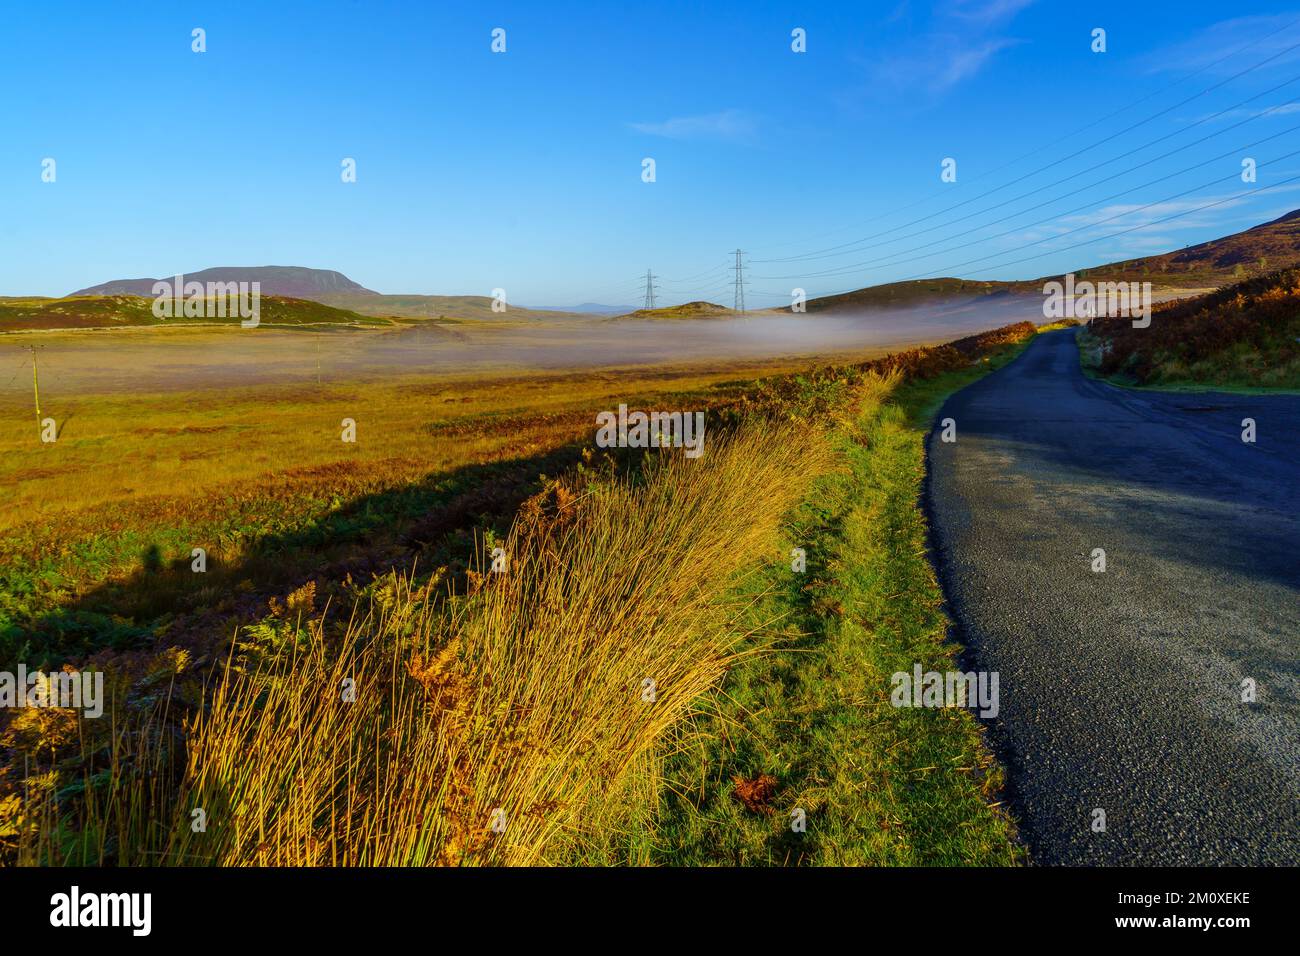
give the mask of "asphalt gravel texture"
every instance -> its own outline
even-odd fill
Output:
[[[1083,375],[1072,329],[1041,334],[1016,361],[948,398],[929,437],[927,495],[935,558],[966,667],[999,672],[999,714],[987,723],[991,741],[1008,769],[1008,797],[1033,861],[1040,864],[1175,865],[1300,864],[1300,396],[1169,392],[1119,388]],[[942,441],[942,420],[952,419],[956,441]],[[1246,418],[1255,421],[1255,442],[1242,439]],[[1105,571],[1094,570],[1094,549],[1104,549]],[[1242,702],[1253,681],[1256,702]]]

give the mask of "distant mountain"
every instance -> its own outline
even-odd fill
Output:
[[[259,282],[261,294],[321,301],[322,296],[334,294],[347,294],[357,296],[378,296],[379,294],[354,282],[340,272],[293,266],[264,266],[260,267],[217,267],[184,274],[186,282]],[[73,292],[70,296],[123,295],[152,296],[154,282],[170,280],[173,276],[165,276],[158,279],[150,278],[115,280]]]

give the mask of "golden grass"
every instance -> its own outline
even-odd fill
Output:
[[[474,592],[447,605],[434,600],[433,583],[418,591],[402,581],[354,617],[342,642],[328,639],[319,619],[303,621],[303,650],[249,673],[232,657],[209,704],[185,724],[185,766],[171,764],[160,710],[121,721],[110,742],[111,784],[101,792],[90,778],[93,756],[85,753],[86,799],[59,809],[52,793],[25,807],[18,852],[21,862],[207,863],[224,865],[557,864],[626,815],[628,788],[654,786],[657,746],[719,680],[745,644],[740,608],[724,599],[739,577],[765,560],[775,560],[782,519],[832,463],[828,444],[813,426],[754,421],[727,438],[710,435],[703,458],[663,452],[636,478],[612,480],[579,490],[559,481],[523,508],[503,546],[509,562],[504,574],[484,569]],[[192,825],[199,808],[207,818],[205,830]],[[345,681],[353,681],[355,700],[345,700]]]
[[[558,374],[480,376],[472,380],[417,375],[393,381],[276,385],[233,385],[224,389],[64,394],[55,383],[42,386],[42,414],[57,419],[59,441],[41,444],[27,374],[26,389],[0,398],[0,483],[7,491],[0,503],[0,529],[82,516],[78,524],[97,531],[110,524],[117,509],[142,502],[146,508],[165,511],[177,503],[238,489],[255,494],[275,494],[274,485],[286,471],[341,465],[380,476],[385,487],[404,484],[434,472],[544,452],[594,432],[594,413],[630,399],[695,392],[698,402],[738,392],[737,379],[754,373],[753,366],[723,364],[668,374],[661,368]],[[346,417],[357,422],[356,443],[341,441],[341,422]]]

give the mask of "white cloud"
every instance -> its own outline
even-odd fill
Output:
[[[922,90],[936,96],[978,74],[997,53],[1020,42],[1012,38],[998,37],[982,39],[946,34],[931,34],[903,53],[876,62],[869,69],[872,89],[890,92]]]
[[[952,50],[931,84],[933,89],[940,90],[948,88],[977,73],[992,56],[1016,42],[1005,37],[991,40],[972,48]]]
[[[1154,51],[1145,58],[1150,72],[1167,71],[1187,72],[1214,65],[1211,72],[1215,74],[1233,74],[1275,55],[1300,42],[1300,31],[1285,29],[1297,20],[1296,12],[1273,15],[1255,15],[1224,20],[1207,27],[1185,40]],[[1270,68],[1300,59],[1300,48],[1284,53],[1269,63]],[[1240,49],[1248,44],[1252,44],[1243,53],[1225,58],[1222,63],[1215,63],[1230,52]]]
[[[1082,226],[1102,226],[1108,232],[1133,228],[1145,229],[1173,216],[1179,216],[1180,229],[1188,227],[1202,206],[1217,202],[1211,209],[1220,212],[1242,204],[1248,200],[1249,196],[1202,196],[1193,198],[1150,204],[1112,204],[1084,214],[1063,217],[1060,221],[1073,227]],[[1213,220],[1211,215],[1204,218]],[[1208,214],[1211,210],[1202,210]]]
[[[1257,211],[1245,211],[1244,207],[1253,207],[1257,197],[1255,193],[1219,195],[1205,195],[1144,206],[1135,204],[1112,204],[1084,214],[1063,217],[1050,227],[1058,235],[1069,231],[1074,242],[1085,242],[1110,236],[1118,232],[1126,232],[1114,240],[1136,248],[1146,243],[1153,247],[1173,242],[1167,237],[1169,232],[1214,229],[1225,235],[1239,230],[1236,225],[1252,226],[1281,215],[1264,215]],[[1293,183],[1271,188],[1266,195],[1300,191],[1300,184]]]
[[[946,6],[946,12],[953,16],[969,21],[987,24],[1011,18],[1032,4],[1036,0],[952,0]]]
[[[752,139],[757,130],[757,122],[752,116],[741,110],[729,109],[716,113],[672,118],[658,122],[638,122],[627,124],[633,129],[644,134],[680,140],[707,139],[731,141],[743,141]]]
[[[895,54],[870,63],[867,68],[870,88],[878,94],[893,95],[900,91],[920,91],[936,96],[977,75],[999,53],[1023,41],[1003,34],[1003,28],[1020,12],[1032,4],[1035,0],[950,0],[933,10],[927,29],[897,45]]]
[[[1300,103],[1292,102],[1272,107],[1267,107],[1259,109],[1247,109],[1241,108],[1228,110],[1217,114],[1207,114],[1196,119],[1196,122],[1204,122],[1208,120],[1225,120],[1246,117],[1258,118],[1263,116],[1276,117],[1288,115],[1300,112]]]

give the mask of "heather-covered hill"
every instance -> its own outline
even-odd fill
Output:
[[[1089,327],[1092,358],[1100,372],[1146,384],[1192,384],[1300,388],[1300,268],[1289,268],[1246,280],[1202,296],[1156,306],[1149,328],[1134,328],[1130,319],[1094,320]]]

